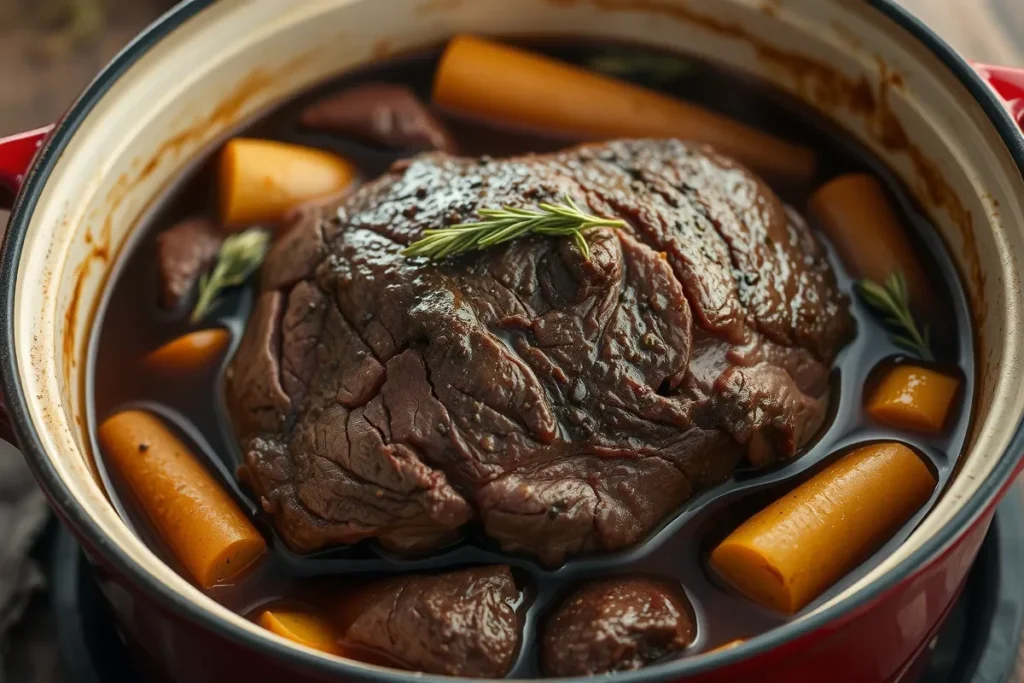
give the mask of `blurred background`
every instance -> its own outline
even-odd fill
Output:
[[[0,0],[0,137],[50,123],[57,119],[104,64],[146,25],[174,4],[174,0]],[[970,59],[989,63],[1024,66],[1024,0],[903,0],[904,4]],[[3,580],[14,566],[4,560],[4,547],[12,545],[10,539],[0,537],[0,634],[14,626],[7,648],[0,645],[0,682],[48,683],[57,681],[56,656],[52,635],[53,627],[42,587],[15,611],[4,611]],[[6,224],[6,214],[0,211],[0,235]],[[0,522],[4,520],[5,510],[0,503]],[[0,479],[7,477],[0,467]]]
[[[115,53],[142,28],[174,4],[174,0],[0,0],[0,136],[50,123],[64,111],[74,97]],[[1024,0],[903,0],[905,4],[971,59],[993,63],[1024,64]]]

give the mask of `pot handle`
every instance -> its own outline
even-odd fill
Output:
[[[975,63],[974,67],[1004,101],[1008,110],[1024,132],[1024,68],[1006,67]]]
[[[45,127],[4,138],[0,138],[0,188],[7,190],[8,197],[0,196],[0,208],[10,209],[13,198],[19,191],[28,169],[38,150],[54,126],[50,125]]]
[[[0,209],[10,209],[14,198],[20,189],[26,174],[36,154],[46,137],[54,127],[52,125],[0,139]],[[0,437],[14,445],[17,441],[9,417],[3,405],[3,396],[0,392]]]

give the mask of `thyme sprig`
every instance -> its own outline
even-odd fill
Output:
[[[218,253],[217,261],[212,271],[201,278],[199,286],[199,296],[191,315],[191,322],[198,322],[206,315],[219,294],[225,289],[243,284],[248,278],[262,263],[269,247],[270,237],[266,231],[258,229],[251,229],[232,235],[225,239]]]

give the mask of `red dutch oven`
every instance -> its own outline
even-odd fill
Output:
[[[195,0],[180,4],[123,49],[55,126],[0,140],[0,182],[13,192],[13,208],[0,259],[0,373],[13,432],[51,504],[86,549],[124,633],[157,677],[186,681],[359,681],[442,680],[347,661],[289,643],[224,609],[168,568],[121,522],[94,474],[89,444],[88,363],[95,317],[121,254],[139,226],[184,173],[237,127],[310,86],[387,53],[435,45],[455,33],[576,35],[617,39],[682,50],[759,78],[808,104],[866,146],[906,183],[947,244],[969,294],[977,349],[973,423],[958,473],[930,514],[899,549],[841,594],[777,629],[733,648],[615,676],[619,681],[906,681],[961,589],[1000,497],[1011,485],[1024,453],[1024,311],[1019,263],[1024,255],[1024,72],[971,64],[891,0],[515,0],[221,0]]]

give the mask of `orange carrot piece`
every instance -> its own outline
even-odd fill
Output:
[[[726,580],[747,597],[763,605],[789,613],[799,611],[881,545],[928,500],[936,484],[935,478],[922,459],[902,443],[886,442],[859,447],[743,523],[712,551],[711,564]]]
[[[901,271],[906,279],[912,303],[917,307],[927,309],[933,296],[929,289],[927,279],[898,216],[892,207],[880,183],[872,176],[860,172],[839,177],[820,187],[810,199],[809,209],[837,249],[843,262],[856,277],[868,279],[882,285],[895,270]]]
[[[148,367],[162,373],[173,374],[184,372],[193,372],[211,365],[219,358],[230,342],[230,333],[224,328],[215,328],[195,331],[181,336],[152,351],[145,357],[144,362]]]
[[[235,138],[224,144],[219,161],[219,190],[221,218],[224,225],[242,227],[263,222],[276,222],[282,219],[293,207],[337,194],[351,185],[357,175],[355,167],[343,158],[318,149],[267,140]]]
[[[814,172],[817,157],[813,151],[759,131],[704,108],[625,82],[566,64],[550,58],[472,36],[457,36],[449,42],[435,74],[432,97],[437,104],[454,112],[510,125],[595,140],[623,137],[672,137],[710,144],[723,154],[733,157],[758,172],[790,183],[808,183]]]
[[[98,433],[99,443],[112,466],[131,490],[155,530],[200,586],[207,589],[233,579],[255,562],[266,551],[266,542],[228,493],[224,491],[183,442],[154,415],[140,410],[125,410],[107,419],[100,426]]]
[[[930,433],[938,433],[943,429],[951,406],[958,392],[960,384],[959,380],[930,369],[907,364],[895,366],[884,376],[867,404],[867,412],[876,421],[894,427]]]
[[[330,623],[319,617],[309,614],[290,611],[266,610],[260,616],[259,623],[266,629],[287,639],[313,649],[337,655],[342,653],[336,633]]]

